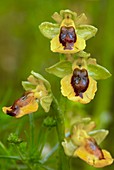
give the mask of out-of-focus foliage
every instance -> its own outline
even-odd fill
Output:
[[[23,92],[21,85],[21,81],[26,79],[32,70],[40,73],[44,76],[50,81],[54,94],[59,98],[60,90],[59,78],[55,78],[54,76],[49,74],[45,72],[45,68],[49,67],[56,62],[59,61],[58,54],[50,52],[50,43],[48,39],[42,36],[38,28],[41,22],[48,21],[53,22],[50,16],[56,11],[58,12],[62,9],[70,9],[80,14],[84,12],[88,16],[87,24],[91,24],[98,28],[98,32],[94,38],[88,40],[87,45],[86,51],[92,54],[91,56],[97,58],[98,63],[104,66],[111,72],[112,76],[111,78],[98,82],[99,87],[95,99],[91,103],[86,106],[79,105],[75,106],[75,105],[71,103],[71,107],[76,113],[74,114],[81,114],[85,116],[89,115],[96,123],[98,128],[108,128],[110,132],[108,138],[104,144],[112,154],[114,158],[113,136],[114,126],[114,111],[113,102],[114,92],[113,88],[114,84],[114,47],[113,39],[114,25],[114,1],[112,0],[66,0],[60,0],[56,1],[52,0],[5,0],[1,0],[0,3],[0,76],[1,80],[0,87],[0,109],[4,105],[11,105],[14,100],[20,96]],[[9,154],[11,150],[7,154],[7,150],[9,146],[7,139],[10,133],[15,133],[19,134],[23,138],[27,138],[26,133],[29,134],[28,129],[30,129],[28,123],[28,117],[26,116],[22,119],[17,120],[9,117],[3,114],[1,109],[0,114],[0,139],[5,145],[7,149],[0,143],[0,155]],[[71,159],[72,169],[73,170],[80,167],[80,169],[97,169],[90,167],[78,159],[72,160]],[[43,119],[38,119],[37,113],[35,113],[35,125],[34,125],[36,129],[34,133],[36,139],[39,131],[40,123]],[[0,169],[7,169],[10,161],[5,159],[0,159]],[[50,129],[48,134],[50,137],[54,130]],[[114,168],[114,165],[104,169],[110,170]],[[55,141],[50,141],[53,146]],[[40,108],[41,116],[42,114],[42,109]],[[75,109],[77,106],[77,110]]]

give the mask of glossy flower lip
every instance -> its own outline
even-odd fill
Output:
[[[83,145],[79,147],[78,148],[74,153],[73,157],[74,155],[74,157],[77,156],[81,159],[88,163],[88,164],[93,166],[97,168],[99,168],[107,166],[113,163],[113,159],[108,151],[104,150],[101,150],[97,144],[94,139],[90,138],[92,139],[86,139],[85,142],[86,142],[85,145]]]
[[[69,18],[67,18],[63,20],[60,26],[60,30],[59,34],[54,37],[51,41],[51,49],[53,52],[66,53],[76,53],[86,48],[85,40],[77,35],[75,25],[73,20]]]
[[[90,102],[94,97],[95,93],[97,89],[97,83],[92,77],[88,76],[88,84],[84,91],[81,92],[83,93],[77,94],[76,91],[73,86],[71,82],[72,81],[73,73],[72,74],[66,75],[61,81],[61,91],[63,95],[64,96],[65,96],[70,100],[74,101],[75,102],[79,102],[85,104]],[[80,67],[76,66],[75,65],[75,69]],[[77,81],[76,79],[75,81]]]
[[[13,116],[17,118],[19,118],[27,114],[29,114],[33,112],[36,112],[38,109],[38,104],[33,94],[34,93],[28,92],[30,93],[25,93],[22,97],[16,100],[12,106],[8,107],[4,107],[2,108],[3,112],[11,116]]]

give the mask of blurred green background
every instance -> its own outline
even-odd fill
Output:
[[[113,143],[114,139],[114,109],[113,105],[114,99],[114,89],[113,91],[114,83],[114,66],[114,41],[113,43],[114,35],[114,0],[56,0],[58,1],[50,0],[1,0],[0,3],[0,76],[1,80],[0,87],[0,108],[5,105],[10,106],[12,102],[23,94],[23,89],[21,85],[21,81],[26,79],[29,75],[31,70],[33,70],[40,73],[50,81],[54,94],[59,97],[60,90],[59,79],[45,72],[45,68],[50,66],[58,61],[59,61],[58,54],[50,52],[50,44],[49,40],[42,35],[38,29],[38,25],[42,22],[47,21],[54,22],[51,16],[56,10],[58,12],[62,9],[69,9],[75,11],[79,14],[84,13],[87,15],[88,19],[87,23],[95,26],[98,28],[98,32],[94,38],[90,39],[87,43],[86,51],[91,53],[91,57],[97,58],[97,62],[105,67],[112,73],[112,77],[106,80],[100,80],[98,83],[98,90],[96,94],[95,98],[91,103],[81,108],[96,122],[98,128],[106,128],[110,130],[109,136],[108,137],[103,144],[112,154],[114,158],[114,147]],[[0,140],[5,144],[7,144],[7,138],[9,133],[14,132],[18,129],[18,131],[23,131],[23,126],[28,120],[27,116],[20,120],[13,119],[3,114],[1,108],[0,115]],[[72,165],[76,170],[76,166],[80,166],[87,169],[95,169],[87,165],[83,162],[78,160],[73,162]],[[104,168],[109,170],[114,168],[114,165],[111,166],[106,168]],[[0,153],[4,152],[0,147]]]

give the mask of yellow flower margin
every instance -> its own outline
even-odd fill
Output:
[[[74,101],[75,102],[79,102],[83,104],[87,104],[88,103],[94,98],[95,94],[95,93],[97,90],[97,83],[92,77],[88,76],[89,80],[89,84],[87,89],[83,94],[83,98],[82,98],[79,96],[75,96],[75,93],[73,88],[71,84],[71,80],[72,74],[68,74],[70,75],[66,75],[61,81],[61,93],[70,100]],[[72,66],[75,67],[72,69],[79,68],[79,66],[74,66],[76,67]],[[83,66],[82,68],[84,68]]]
[[[90,154],[86,149],[84,146],[80,146],[77,150],[76,148],[76,151],[75,151],[73,156],[75,157],[79,156],[78,157],[86,162],[90,165],[95,166],[93,167],[99,168],[107,166],[113,163],[113,159],[108,151],[107,151],[103,149],[102,152],[104,156],[104,158],[102,159],[97,159],[99,158],[94,155],[95,154]]]
[[[75,53],[76,53],[85,49],[86,45],[86,44],[84,39],[80,37],[76,34],[77,38],[76,42],[74,44],[73,49],[69,50],[67,50],[69,49],[65,50],[63,45],[60,43],[59,38],[59,34],[55,36],[51,41],[51,51],[56,52],[68,54],[66,53],[72,53],[70,54]],[[60,26],[60,30],[62,26],[70,27],[72,26],[75,30],[76,33],[76,28],[74,22],[71,18],[65,18],[62,22]]]

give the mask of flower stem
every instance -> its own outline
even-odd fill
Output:
[[[57,131],[60,144],[64,139],[65,135],[65,133],[64,120],[64,116],[60,107],[56,98],[54,97],[52,104],[52,106],[55,111],[57,121],[57,125],[56,128],[57,126]]]
[[[33,153],[34,147],[34,122],[33,113],[29,114],[30,130],[30,157]]]
[[[64,108],[63,110],[64,106],[63,105],[65,104],[65,100],[64,102],[63,100],[62,107],[60,107],[58,102],[56,98],[54,96],[53,99],[52,106],[55,112],[56,117],[57,121],[57,123],[56,127],[59,141],[59,165],[58,169],[61,170],[68,170],[70,169],[69,164],[68,158],[67,157],[64,152],[62,145],[61,145],[65,137],[65,131],[64,118],[64,114],[63,112]]]

